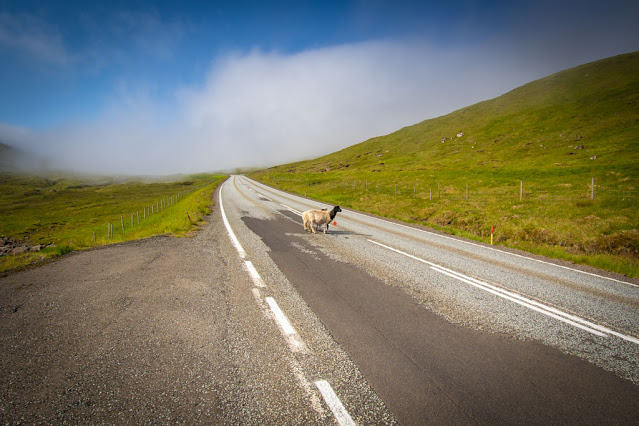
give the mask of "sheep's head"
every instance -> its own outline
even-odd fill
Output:
[[[339,206],[335,206],[331,211],[329,215],[331,220],[333,220],[335,217],[337,213],[342,211],[340,207]]]

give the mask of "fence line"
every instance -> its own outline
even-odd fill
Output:
[[[607,185],[597,184],[594,177],[580,188],[564,188],[536,186],[526,186],[524,180],[519,180],[519,191],[513,186],[490,187],[482,186],[474,188],[472,184],[466,183],[465,188],[446,185],[441,182],[434,182],[430,184],[387,181],[377,181],[371,186],[369,180],[346,180],[329,182],[306,178],[290,178],[282,179],[271,174],[268,180],[293,187],[303,185],[305,194],[318,188],[320,191],[333,190],[349,193],[358,193],[364,196],[376,194],[433,201],[433,193],[436,185],[437,193],[437,200],[463,201],[467,202],[488,200],[497,197],[501,198],[506,197],[522,202],[529,201],[537,201],[549,203],[571,201],[603,201],[614,199],[631,204],[639,203],[639,191],[628,185]]]
[[[146,221],[152,217],[175,205],[185,197],[198,191],[203,191],[201,190],[215,181],[210,181],[188,192],[182,191],[172,195],[168,195],[155,201],[155,202],[143,207],[143,219],[141,224],[140,219],[139,210],[130,213],[131,219],[131,225],[129,228],[125,227],[124,216],[130,214],[128,213],[120,215],[120,221],[122,230],[121,235],[124,235],[127,231],[135,228],[134,219],[135,214],[137,217],[137,223],[138,227],[143,226]],[[106,240],[109,241],[114,239],[113,223],[109,222],[107,224],[107,236]],[[190,215],[186,211],[185,219],[191,220]],[[95,241],[95,232],[93,238]]]

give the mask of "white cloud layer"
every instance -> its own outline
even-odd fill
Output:
[[[498,95],[529,81],[566,67],[597,58],[568,56],[561,61],[541,62],[539,54],[534,57],[496,45],[479,49],[444,49],[419,43],[370,42],[310,50],[295,54],[256,51],[228,55],[213,62],[209,74],[200,87],[184,87],[175,92],[175,104],[168,120],[165,106],[154,105],[143,92],[125,89],[101,119],[92,123],[70,124],[38,132],[12,128],[10,133],[25,146],[52,160],[51,166],[101,173],[154,174],[223,170],[239,167],[272,165],[319,156],[354,144]]]

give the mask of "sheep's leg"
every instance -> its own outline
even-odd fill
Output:
[[[315,231],[314,223],[312,221],[310,224],[310,228],[313,234],[317,233]]]

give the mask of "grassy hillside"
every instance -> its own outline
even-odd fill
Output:
[[[98,178],[73,178],[61,176],[37,177],[29,175],[10,173],[0,173],[0,252],[0,272],[77,250],[161,234],[183,235],[196,228],[203,216],[209,213],[212,193],[224,177],[215,175],[197,175],[187,176],[171,182],[155,182],[151,183],[130,179]],[[109,223],[113,228],[109,234]]]
[[[576,67],[525,85],[497,98],[470,106],[442,117],[427,120],[385,136],[380,136],[317,159],[284,165],[251,174],[255,178],[284,189],[328,202],[417,223],[488,242],[490,229],[494,225],[496,243],[605,268],[632,276],[639,275],[639,51]]]

